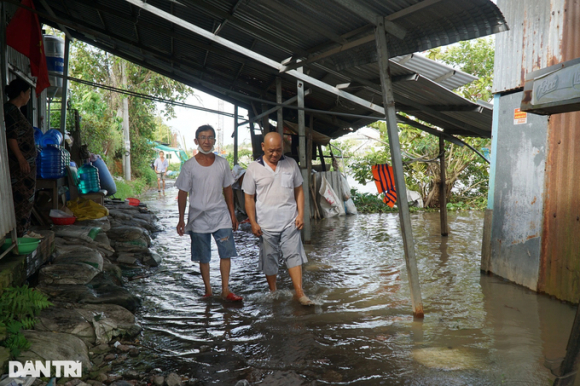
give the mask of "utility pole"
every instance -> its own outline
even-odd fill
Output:
[[[130,154],[131,146],[129,124],[129,116],[128,97],[123,97],[122,102],[121,112],[123,132],[124,147],[123,162],[123,171],[124,179],[128,181],[132,180],[131,179],[131,156]],[[127,86],[126,63],[125,61],[121,61],[121,72],[122,86],[126,88]]]

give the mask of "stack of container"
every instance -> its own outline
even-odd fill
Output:
[[[70,154],[64,148],[60,147],[63,137],[59,130],[51,129],[42,135],[38,135],[35,140],[40,147],[38,156],[37,157],[37,177],[45,179],[56,179],[65,176],[66,172],[66,167],[70,161]]]

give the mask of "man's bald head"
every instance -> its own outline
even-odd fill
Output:
[[[279,133],[275,132],[270,132],[265,135],[264,140],[262,144],[262,149],[264,152],[264,156],[269,163],[276,165],[283,153],[283,142],[282,137]]]
[[[282,143],[282,138],[280,134],[276,132],[270,132],[266,134],[264,138],[264,143],[271,142],[273,141],[276,142]]]

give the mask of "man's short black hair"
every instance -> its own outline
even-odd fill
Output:
[[[195,138],[198,139],[199,137],[199,133],[205,131],[211,130],[213,133],[214,138],[216,137],[216,133],[214,129],[211,125],[201,125],[196,131]]]

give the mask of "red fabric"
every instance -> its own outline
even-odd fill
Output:
[[[7,44],[30,59],[31,74],[37,78],[36,92],[37,96],[46,88],[50,86],[42,36],[40,25],[37,14],[30,11],[20,6],[6,28],[6,40]],[[21,4],[35,10],[35,8],[32,0],[22,0]]]
[[[394,179],[393,168],[387,164],[380,165],[372,165],[372,173],[379,193],[384,193],[383,202],[392,208],[396,204],[397,196]]]

